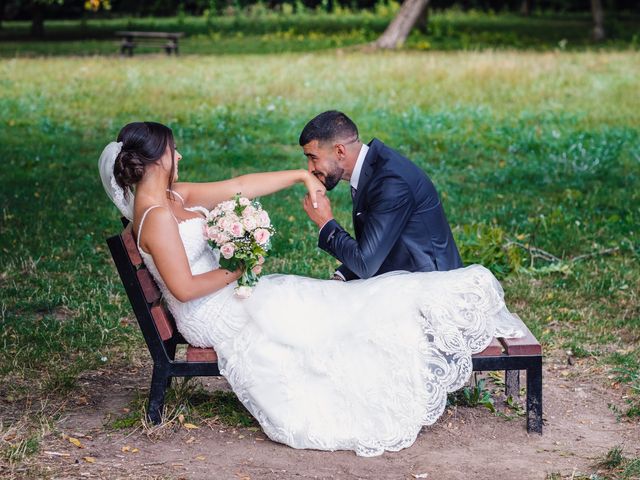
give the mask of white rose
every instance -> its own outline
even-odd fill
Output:
[[[242,223],[244,227],[247,231],[251,231],[255,229],[257,226],[256,221],[254,217],[247,217],[243,218]]]
[[[250,297],[252,293],[252,288],[248,286],[240,286],[235,289],[235,295],[240,298],[245,299]]]

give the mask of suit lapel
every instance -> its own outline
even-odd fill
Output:
[[[377,161],[380,147],[383,143],[374,138],[368,145],[369,149],[365,157],[358,182],[357,192],[355,197],[353,200],[353,208],[352,213],[354,228],[356,228],[356,217],[362,203],[366,189],[373,175]]]

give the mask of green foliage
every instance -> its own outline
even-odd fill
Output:
[[[39,451],[40,445],[40,437],[36,434],[29,435],[31,436],[10,442],[2,442],[2,446],[0,448],[0,458],[10,464],[18,464],[26,459],[26,458],[35,454]]]
[[[200,383],[189,378],[174,380],[172,387],[167,390],[162,428],[179,428],[183,422],[198,423],[204,420],[213,420],[224,426],[253,428],[258,424],[232,391],[218,390],[211,392],[204,389]],[[110,428],[117,430],[126,430],[136,427],[148,425],[146,419],[147,403],[146,392],[139,392],[136,398],[130,404],[127,412],[111,420],[108,424]]]
[[[625,460],[622,454],[623,448],[622,446],[616,446],[607,452],[603,459],[599,462],[599,466],[607,469],[611,469],[619,467]]]
[[[45,41],[31,41],[29,22],[4,22],[0,34],[0,56],[116,54],[118,49],[114,41],[114,32],[121,30],[142,30],[181,31],[187,35],[179,42],[182,54],[258,54],[325,50],[364,44],[374,41],[384,30],[396,12],[397,4],[380,2],[374,11],[355,11],[337,6],[333,13],[326,13],[325,9],[314,10],[297,8],[286,2],[279,10],[269,10],[262,4],[228,6],[231,2],[211,0],[202,16],[190,16],[182,10],[174,17],[154,17],[84,18],[80,20],[48,20],[45,27]],[[600,49],[637,49],[640,17],[632,15],[608,18],[608,39],[596,44],[591,40],[592,17],[584,13],[537,15],[525,17],[513,14],[448,9],[444,11],[436,10],[430,15],[428,33],[416,30],[410,35],[405,48],[409,50],[445,50],[522,49],[553,52]],[[158,53],[158,49],[139,47],[141,53]]]
[[[448,405],[461,406],[474,408],[479,406],[483,406],[488,409],[493,413],[495,413],[494,401],[489,390],[485,386],[485,380],[480,378],[474,386],[466,386],[448,396]]]
[[[635,480],[640,474],[640,457],[634,458],[628,458],[623,455],[623,446],[619,445],[614,447],[607,452],[601,460],[597,463],[597,467],[605,470],[608,478],[619,480]]]
[[[626,409],[621,413],[630,419],[640,419],[640,352],[637,350],[626,353],[614,353],[608,360],[616,366],[611,370],[614,374],[614,380],[627,386],[629,393],[626,400]]]
[[[201,390],[189,398],[189,403],[195,414],[201,418],[216,418],[224,425],[235,427],[249,427],[256,426],[256,421],[241,403],[233,392],[227,391],[215,391],[211,393]]]
[[[456,227],[453,232],[460,251],[464,264],[481,264],[490,269],[498,278],[502,278],[510,273],[518,270],[523,265],[524,259],[523,251],[511,242],[502,228],[481,223],[479,224],[468,224]]]

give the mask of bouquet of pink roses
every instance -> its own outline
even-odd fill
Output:
[[[238,194],[233,199],[221,203],[210,212],[206,219],[205,236],[210,246],[220,250],[220,263],[221,267],[232,271],[241,266],[245,271],[239,280],[235,291],[236,295],[244,299],[251,295],[252,287],[256,285],[266,256],[271,247],[270,240],[275,231],[271,225],[269,216],[257,200],[252,201]]]

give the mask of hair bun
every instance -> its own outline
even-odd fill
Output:
[[[124,189],[132,186],[138,183],[143,177],[145,170],[145,163],[135,154],[124,150],[123,149],[115,160],[114,169],[114,176],[118,184]]]

